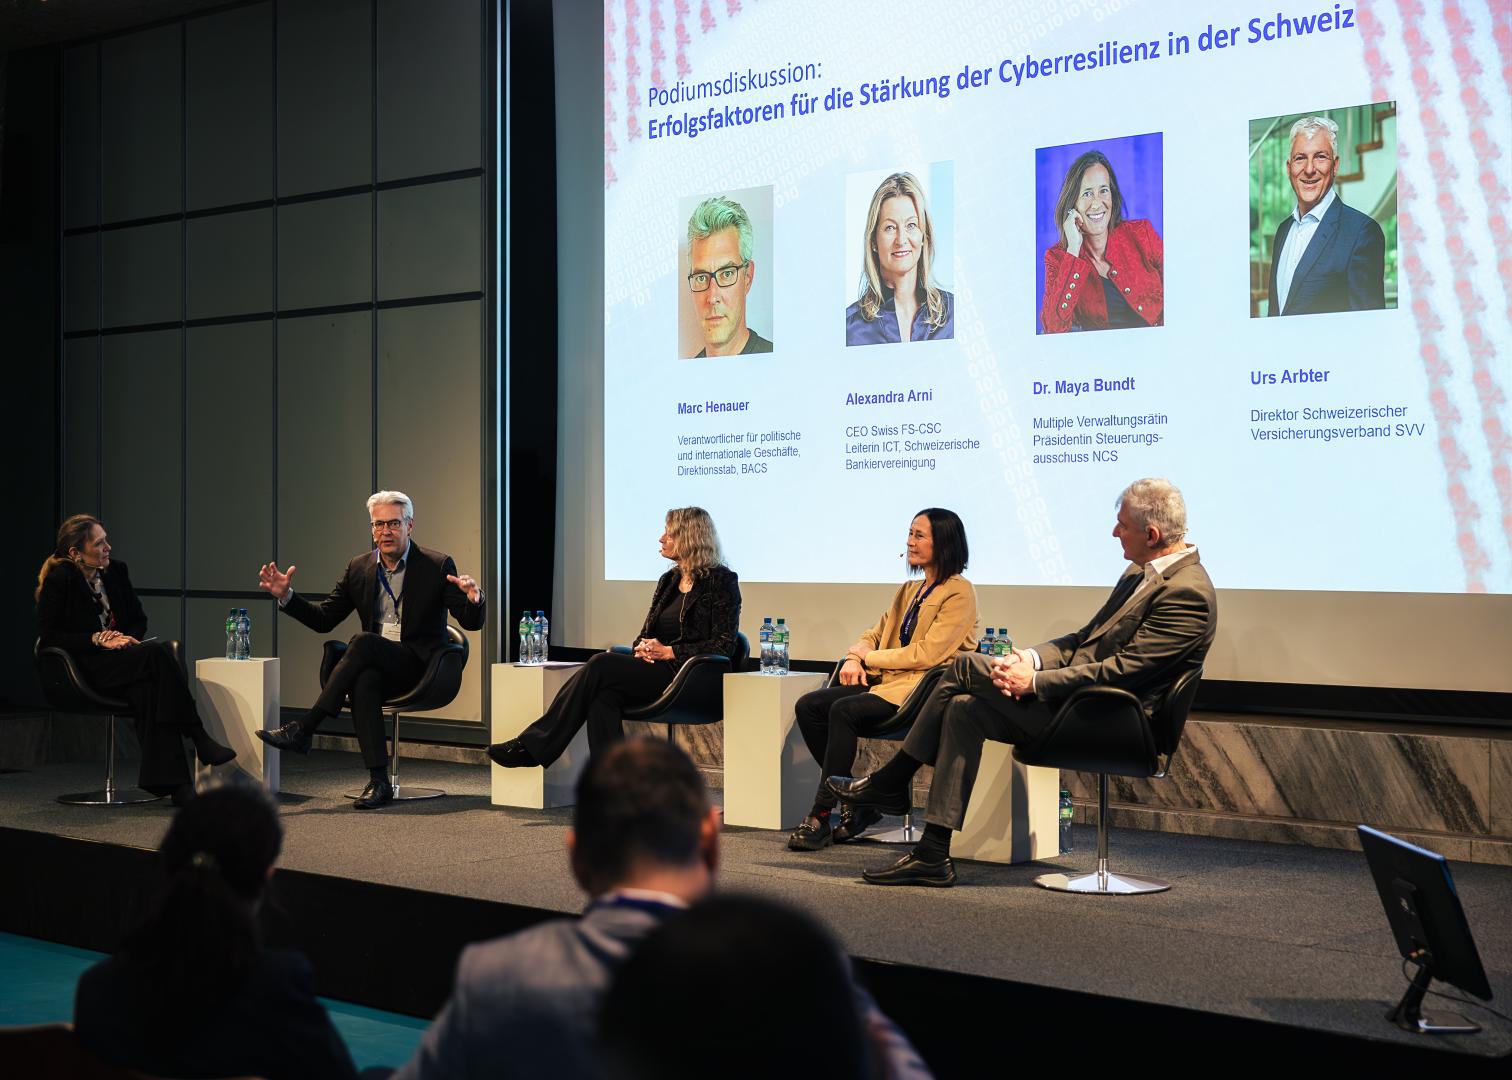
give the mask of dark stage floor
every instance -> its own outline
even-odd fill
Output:
[[[1512,1024],[1478,1010],[1451,1006],[1485,1025],[1477,1037],[1426,1039],[1399,1032],[1382,1018],[1404,989],[1400,962],[1362,856],[1358,853],[1118,830],[1111,841],[1114,868],[1171,880],[1170,892],[1142,897],[1080,897],[1047,892],[1031,884],[1048,866],[1089,868],[1093,862],[1094,831],[1078,827],[1075,854],[1050,862],[1011,867],[963,862],[958,886],[950,890],[884,889],[860,883],[859,869],[888,861],[892,849],[860,843],[805,856],[787,851],[782,833],[729,827],[723,835],[723,886],[791,901],[823,919],[857,957],[1175,1006],[1362,1037],[1497,1056],[1512,1051]],[[290,869],[564,912],[581,907],[562,852],[570,811],[505,810],[488,805],[488,772],[476,766],[416,761],[404,763],[404,780],[447,788],[448,798],[356,813],[340,793],[363,780],[355,755],[321,752],[285,759],[281,803],[287,835],[282,864]],[[154,848],[170,816],[167,804],[104,811],[57,804],[55,794],[98,786],[100,767],[89,763],[0,775],[0,826]],[[1502,1012],[1512,996],[1512,867],[1454,864],[1454,876]]]

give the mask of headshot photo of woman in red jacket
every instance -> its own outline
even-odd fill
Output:
[[[1037,180],[1040,214],[1037,231],[1043,254],[1038,332],[1045,333],[1163,326],[1164,307],[1161,223],[1161,137],[1159,133],[1037,151]],[[1128,189],[1120,187],[1119,171],[1137,182]]]

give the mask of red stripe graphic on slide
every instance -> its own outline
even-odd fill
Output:
[[[1440,352],[1437,337],[1443,323],[1428,298],[1434,279],[1419,255],[1426,237],[1415,216],[1415,192],[1404,171],[1399,169],[1398,224],[1400,263],[1413,288],[1412,312],[1419,331],[1421,356],[1429,391],[1429,400],[1439,433],[1438,442],[1447,480],[1447,491],[1455,521],[1457,544],[1465,571],[1467,592],[1485,592],[1484,574],[1490,563],[1473,530],[1481,515],[1464,482],[1470,464],[1456,437],[1461,416],[1450,400],[1446,383],[1451,368]],[[1390,99],[1387,82],[1392,72],[1380,49],[1384,32],[1371,0],[1361,0],[1357,11],[1374,100]],[[1402,136],[1399,124],[1398,162],[1409,162],[1413,148]]]
[[[1478,166],[1475,186],[1485,201],[1485,224],[1495,242],[1497,272],[1507,304],[1506,314],[1512,319],[1512,230],[1505,213],[1510,194],[1497,175],[1497,164],[1504,154],[1486,125],[1493,113],[1480,91],[1478,79],[1483,70],[1469,44],[1475,33],[1459,3],[1451,1],[1444,6],[1444,19],[1451,35],[1451,53],[1461,86],[1460,97],[1469,121],[1470,138]],[[1494,483],[1501,507],[1502,533],[1512,549],[1512,439],[1501,417],[1507,403],[1506,390],[1498,383],[1495,369],[1496,349],[1480,322],[1478,311],[1473,319],[1467,312],[1465,334],[1471,342],[1475,368],[1474,380],[1482,410],[1482,428],[1489,447]],[[1506,22],[1508,5],[1498,4],[1492,6]]]
[[[1412,81],[1420,96],[1420,113],[1429,142],[1429,160],[1433,177],[1443,179],[1437,201],[1454,276],[1453,290],[1459,309],[1480,415],[1480,426],[1487,443],[1500,508],[1503,536],[1512,528],[1512,475],[1508,471],[1507,437],[1497,413],[1506,400],[1488,363],[1495,356],[1495,347],[1481,322],[1487,307],[1478,290],[1474,270],[1477,261],[1472,245],[1466,242],[1462,227],[1470,220],[1466,209],[1456,198],[1453,185],[1461,176],[1446,138],[1450,128],[1439,108],[1444,92],[1428,72],[1427,65],[1434,55],[1433,43],[1421,24],[1425,8],[1420,0],[1398,0],[1404,23],[1403,41],[1412,60]],[[1457,59],[1470,53],[1462,37],[1453,43]],[[1463,14],[1453,4],[1463,34]]]

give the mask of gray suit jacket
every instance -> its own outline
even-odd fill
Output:
[[[579,919],[554,919],[507,937],[469,946],[462,953],[450,999],[428,1029],[414,1057],[393,1076],[392,1080],[460,1080],[464,1078],[546,1077],[559,1080],[602,1076],[596,1051],[598,1010],[619,965],[674,909],[595,904]],[[855,986],[856,997],[868,1034],[890,1080],[925,1080],[932,1074],[911,1044],[860,985]],[[702,988],[702,992],[717,993],[718,987]]]
[[[658,914],[639,906],[593,906],[581,917],[550,920],[510,936],[466,947],[460,958],[451,997],[426,1032],[414,1057],[395,1074],[395,1080],[435,1080],[439,1078],[590,1077],[600,1076],[595,1051],[598,1007],[618,966],[660,922]]]
[[[1111,685],[1130,691],[1140,698],[1147,716],[1151,714],[1169,687],[1185,672],[1201,666],[1216,631],[1216,591],[1195,550],[1166,567],[1159,580],[1134,596],[1126,587],[1127,574],[1090,622],[1078,631],[1036,646],[1043,667],[1035,678],[1036,694],[1053,708],[1082,686]]]

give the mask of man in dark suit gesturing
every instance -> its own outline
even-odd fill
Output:
[[[275,747],[307,754],[317,727],[350,700],[353,724],[371,780],[354,805],[363,810],[390,804],[395,794],[387,775],[382,706],[384,700],[416,685],[434,653],[447,643],[446,620],[448,609],[464,629],[481,630],[485,615],[482,590],[472,577],[459,574],[451,556],[410,543],[414,521],[412,500],[400,491],[378,491],[367,500],[375,549],[352,558],[342,578],[324,600],[314,604],[295,593],[290,584],[296,565],[282,573],[273,562],[260,568],[260,586],[276,599],[281,609],[318,633],[327,633],[354,611],[359,612],[363,629],[352,638],[315,703],[305,716],[271,732],[257,731],[258,737]]]
[[[1272,248],[1269,315],[1292,315],[1384,308],[1384,235],[1380,225],[1367,215],[1344,204],[1334,189],[1338,166],[1337,123],[1325,117],[1306,117],[1293,124],[1287,170],[1296,198],[1294,209],[1277,227]]]
[[[1032,744],[1050,723],[1057,706],[1082,686],[1117,686],[1136,695],[1149,715],[1179,676],[1201,665],[1216,631],[1216,593],[1194,546],[1185,543],[1186,511],[1180,491],[1166,479],[1141,479],[1120,494],[1114,533],[1129,564],[1106,602],[1080,631],[995,659],[978,654],[959,655],[937,685],[898,754],[872,776],[856,779],[831,777],[829,786],[842,801],[891,813],[907,812],[911,778],[924,763],[935,767],[925,813],[926,829],[916,848],[892,865],[863,875],[868,883],[949,886],[957,879],[949,854],[951,831],[962,827],[985,740]]]

